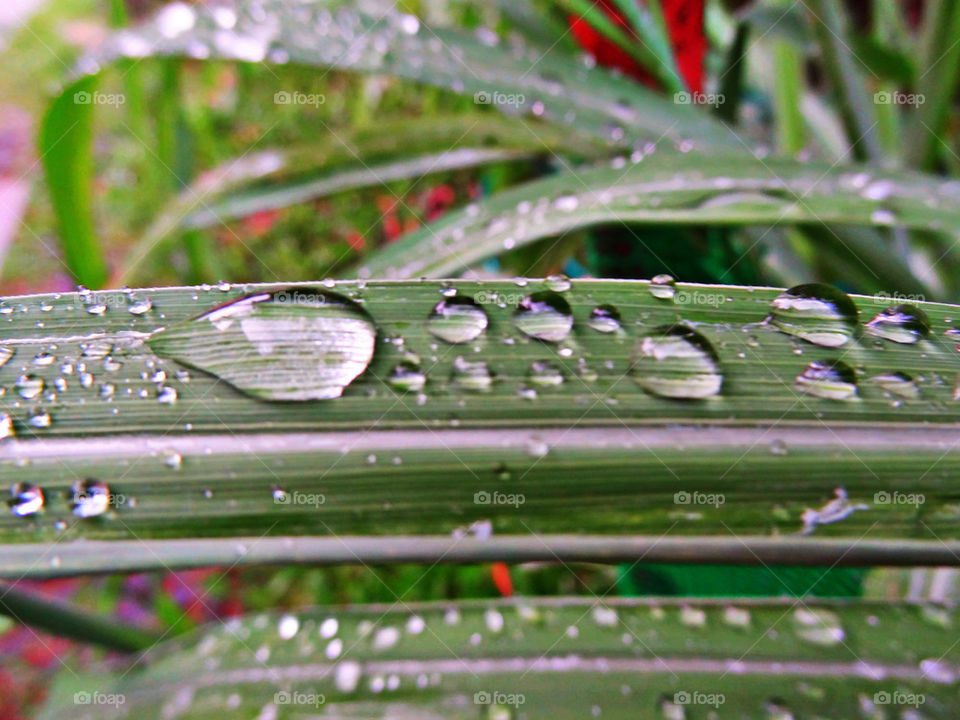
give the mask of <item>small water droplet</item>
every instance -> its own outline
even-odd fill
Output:
[[[845,633],[841,625],[839,617],[832,611],[820,608],[799,607],[794,611],[793,622],[795,632],[800,639],[815,645],[830,646],[841,643],[845,638]]]
[[[927,337],[930,332],[930,322],[925,312],[916,306],[908,304],[901,304],[885,308],[865,325],[866,332],[874,336],[879,337],[902,344],[913,344]]]
[[[568,335],[573,325],[573,316],[571,308],[565,299],[554,291],[541,291],[526,297],[520,302],[513,316],[514,323],[525,335],[548,342],[560,342]]]
[[[673,299],[676,293],[676,283],[674,278],[668,274],[658,274],[651,279],[649,286],[650,293],[656,298],[669,300]]]
[[[31,413],[28,421],[31,426],[40,429],[50,428],[52,424],[52,418],[48,411],[42,410],[36,410]]]
[[[377,330],[366,312],[355,302],[326,290],[298,287],[273,292],[248,295],[221,305],[188,322],[156,332],[147,342],[157,354],[174,359],[217,376],[240,390],[262,399],[297,401],[335,398],[367,368],[373,355]]]
[[[894,372],[877,375],[870,378],[871,381],[879,385],[881,389],[890,394],[901,398],[910,399],[916,399],[919,395],[919,389],[911,377],[905,373],[899,372]]]
[[[175,388],[168,386],[163,386],[157,389],[157,402],[164,404],[172,404],[176,402],[178,398],[178,394]]]
[[[683,325],[661,326],[640,340],[636,348],[632,370],[635,381],[648,392],[663,397],[694,399],[706,398],[718,394],[721,388],[723,379],[717,355],[709,341],[699,333]]]
[[[11,497],[8,504],[14,515],[22,517],[33,515],[41,510],[44,505],[44,494],[40,488],[30,483],[16,483],[10,489]]]
[[[0,346],[0,368],[4,365],[13,357],[15,353],[15,349],[5,346]]]
[[[809,283],[790,288],[772,301],[771,323],[780,331],[803,339],[811,343],[827,347],[837,347],[846,343],[853,337],[858,321],[858,310],[852,300],[843,292],[831,286],[817,283]]]
[[[454,360],[451,375],[451,383],[456,387],[465,391],[478,392],[485,392],[490,390],[493,382],[493,376],[486,362],[480,361],[470,361],[458,355]]]
[[[32,361],[34,365],[44,367],[52,365],[56,360],[55,356],[46,352],[41,352],[34,357]]]
[[[587,325],[598,332],[607,333],[615,332],[621,328],[620,319],[620,314],[616,307],[607,304],[595,307],[591,312]]]
[[[144,299],[137,300],[131,303],[127,308],[129,313],[135,315],[143,315],[150,311],[153,307],[152,300],[148,298],[142,298]]]
[[[534,361],[531,365],[527,375],[527,379],[530,384],[540,387],[560,386],[564,380],[562,372],[556,365],[549,361],[543,361]]]
[[[37,397],[43,392],[45,385],[43,379],[32,375],[22,375],[16,381],[15,386],[19,395],[25,399],[33,399]]]
[[[387,379],[388,384],[394,389],[400,392],[419,392],[425,385],[426,381],[426,377],[418,364],[411,360],[404,360],[394,366]]]
[[[549,275],[545,280],[544,283],[547,289],[557,292],[565,292],[571,288],[571,281],[566,275],[560,274]]]
[[[440,301],[433,309],[427,321],[428,330],[433,336],[452,344],[459,344],[469,342],[480,336],[487,327],[488,321],[486,313],[469,296],[455,295]]]
[[[287,614],[281,617],[278,623],[278,634],[283,639],[288,640],[294,637],[298,632],[300,625],[299,621],[295,616]]]
[[[857,384],[855,372],[844,362],[837,360],[831,361],[816,361],[809,363],[802,373],[796,377],[796,386],[799,391],[820,398],[836,400],[845,400],[855,397],[857,393]]]
[[[110,500],[110,489],[105,483],[92,479],[87,479],[73,483],[72,492],[70,498],[73,514],[82,518],[89,518],[101,515],[108,509]]]

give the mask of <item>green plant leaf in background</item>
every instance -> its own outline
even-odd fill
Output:
[[[926,718],[948,718],[958,700],[955,680],[960,653],[944,628],[955,622],[954,612],[934,607],[816,601],[682,601],[559,598],[521,599],[512,602],[406,603],[350,608],[328,608],[236,619],[161,644],[145,655],[145,671],[89,673],[79,677],[62,674],[40,719],[57,718],[76,712],[76,692],[120,699],[97,708],[100,717],[171,718],[271,717],[279,720],[320,716],[382,718],[414,717],[473,718],[543,717],[570,718],[696,717],[692,711],[716,712],[719,717],[774,718],[800,717],[849,718],[912,700]]]

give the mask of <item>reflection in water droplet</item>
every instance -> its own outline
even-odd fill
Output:
[[[89,518],[101,515],[108,509],[110,498],[110,489],[105,483],[92,479],[86,479],[74,483],[70,498],[73,514],[82,518]]]
[[[129,305],[127,309],[130,314],[137,315],[144,315],[152,309],[152,301],[148,298],[143,298],[145,299],[138,300]]]
[[[857,393],[857,385],[856,376],[852,368],[843,362],[838,360],[832,361],[815,361],[810,363],[796,379],[796,386],[799,391],[820,398],[836,400],[843,400],[855,397]]]
[[[157,402],[164,404],[172,404],[176,402],[178,398],[178,394],[175,388],[168,386],[164,386],[157,389]]]
[[[773,300],[770,320],[775,327],[785,333],[799,337],[811,343],[827,347],[838,347],[848,342],[854,335],[858,320],[858,311],[852,300],[843,292],[831,286],[817,283],[794,286]]]
[[[573,325],[573,315],[570,306],[562,296],[552,291],[541,291],[526,297],[520,302],[513,316],[514,323],[525,335],[548,342],[560,342],[568,335]]]
[[[10,490],[12,496],[8,503],[14,515],[22,517],[32,515],[36,513],[42,509],[44,505],[44,496],[42,490],[38,487],[29,483],[15,483]]]
[[[192,320],[157,332],[147,342],[156,353],[205,371],[256,397],[271,400],[306,400],[335,398],[366,369],[373,355],[377,330],[364,310],[353,301],[329,291],[300,287],[245,296],[217,307]]]
[[[659,274],[652,278],[649,285],[649,290],[652,295],[659,299],[672,299],[676,293],[676,284],[674,278],[668,274]]]
[[[527,375],[528,382],[532,385],[540,387],[560,386],[564,380],[561,370],[554,364],[549,361],[543,361],[534,361],[531,365]]]
[[[40,429],[49,428],[52,424],[52,417],[47,411],[41,410],[34,410],[28,419],[28,423],[33,427]]]
[[[595,307],[591,312],[588,322],[588,326],[599,332],[606,333],[611,333],[620,329],[620,314],[615,306],[607,304]]]
[[[913,344],[928,336],[930,332],[930,322],[925,312],[918,307],[907,304],[903,304],[888,307],[876,315],[870,322],[866,323],[865,328],[869,334],[902,344]]]
[[[885,392],[898,397],[908,399],[916,399],[919,395],[919,389],[911,377],[905,373],[899,372],[894,372],[877,375],[870,378],[871,381],[878,384]]]
[[[472,392],[488,392],[493,384],[493,376],[486,362],[480,361],[469,361],[460,356],[454,359],[451,377],[451,382],[453,386],[459,389]]]
[[[831,646],[841,643],[845,638],[845,633],[841,625],[839,618],[834,612],[820,608],[799,607],[794,613],[793,618],[794,630],[799,638],[810,643],[823,646]]]
[[[401,392],[418,391],[424,387],[426,382],[426,378],[419,365],[415,362],[411,360],[405,360],[395,365],[387,379],[388,384],[394,389]]]
[[[15,354],[15,350],[9,347],[5,346],[0,346],[0,367],[6,364]]]
[[[639,385],[652,394],[665,397],[696,399],[710,397],[720,392],[723,379],[718,358],[711,344],[703,335],[684,325],[661,326],[640,340],[635,350],[632,372],[635,380]]]
[[[433,309],[427,321],[427,328],[432,335],[451,344],[457,344],[469,342],[480,336],[487,327],[488,321],[486,313],[469,296],[455,295],[440,301]]]
[[[45,386],[42,378],[37,377],[30,375],[22,375],[16,381],[15,386],[19,395],[25,399],[33,399],[39,396],[43,391]]]

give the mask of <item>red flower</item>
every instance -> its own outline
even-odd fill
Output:
[[[679,73],[691,92],[701,92],[703,83],[703,62],[706,50],[706,40],[703,30],[704,0],[662,0],[663,13]],[[625,75],[650,85],[655,85],[653,78],[626,52],[598,32],[581,16],[571,15],[568,19],[572,32],[578,43],[594,57],[601,66],[618,69]],[[597,5],[619,26],[631,37],[636,38],[636,34],[610,0],[598,0]]]

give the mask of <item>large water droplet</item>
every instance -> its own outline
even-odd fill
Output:
[[[12,358],[15,353],[15,349],[5,346],[0,346],[0,368],[4,365]]]
[[[310,288],[289,288],[246,296],[217,307],[192,320],[158,332],[147,341],[150,347],[159,354],[215,375],[246,393],[263,399],[296,401],[335,398],[366,369],[373,355],[377,330],[366,312],[357,303],[332,292]]]
[[[549,290],[535,293],[524,298],[519,304],[513,318],[516,325],[525,335],[548,342],[559,342],[568,335],[573,325],[573,316],[571,308],[565,299],[557,293]]]
[[[15,431],[12,418],[8,413],[0,412],[0,439],[12,437],[15,435]]]
[[[601,305],[594,308],[591,312],[588,322],[588,326],[599,332],[606,333],[611,333],[620,329],[620,314],[616,307],[612,305]]]
[[[83,518],[89,518],[101,515],[108,509],[110,498],[110,489],[105,483],[92,479],[87,479],[75,482],[72,488],[72,493],[70,497],[73,515]]]
[[[718,358],[710,342],[699,333],[683,325],[662,326],[640,340],[635,351],[634,364],[632,370],[635,381],[648,392],[664,397],[697,399],[716,395],[721,389],[722,375]]]
[[[799,337],[814,344],[829,347],[841,346],[853,337],[858,320],[858,311],[852,300],[843,292],[831,286],[817,283],[794,286],[773,300],[770,321],[782,332]]]
[[[456,344],[465,343],[473,340],[480,336],[487,327],[488,321],[486,313],[469,296],[455,295],[439,302],[433,309],[427,321],[427,326],[430,333],[436,337],[449,343]]]
[[[796,386],[799,391],[817,397],[836,400],[845,400],[857,395],[857,385],[856,376],[852,368],[842,361],[833,361],[815,361],[810,363],[796,379]]]
[[[930,322],[925,312],[918,307],[907,303],[888,307],[876,315],[870,322],[866,323],[865,328],[869,334],[902,344],[913,344],[928,336],[930,332]]]
[[[29,483],[15,483],[10,490],[12,496],[8,503],[14,515],[22,517],[32,515],[41,510],[44,504],[44,496],[42,490],[38,487]]]

